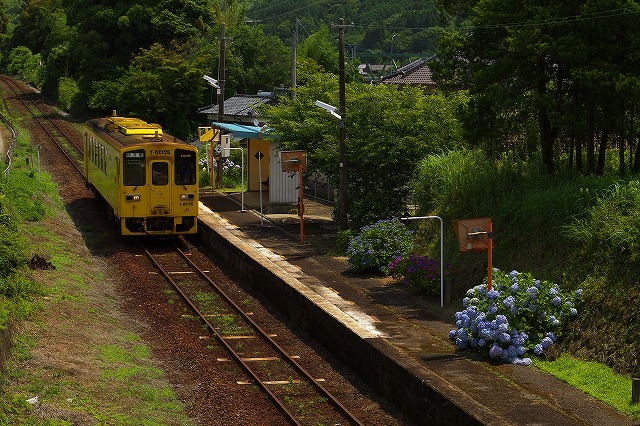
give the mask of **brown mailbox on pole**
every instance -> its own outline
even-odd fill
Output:
[[[298,150],[294,151],[281,151],[281,156],[282,172],[297,172],[299,176],[299,183],[298,212],[300,220],[300,241],[304,243],[304,221],[303,182],[302,172],[307,170],[307,153],[303,150]]]
[[[454,225],[459,244],[459,252],[474,251],[482,251],[486,250],[488,253],[488,277],[487,284],[490,291],[492,288],[492,259],[493,239],[491,218],[478,218],[462,220],[455,220]]]

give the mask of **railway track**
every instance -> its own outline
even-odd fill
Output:
[[[151,249],[143,247],[145,253],[190,309],[216,338],[237,365],[241,367],[249,378],[249,381],[238,381],[238,387],[248,383],[257,386],[262,390],[290,424],[299,425],[325,424],[340,425],[363,425],[322,383],[322,378],[314,377],[312,373],[302,366],[299,360],[276,342],[277,337],[265,330],[252,318],[252,314],[237,303],[217,284],[209,276],[207,271],[198,267],[192,259],[190,254],[173,245],[167,245],[160,249]],[[230,359],[218,359],[218,362],[228,362]]]
[[[81,175],[84,176],[84,171],[82,166],[83,156],[83,149],[82,144],[77,137],[73,137],[67,134],[56,122],[51,116],[51,114],[42,108],[37,100],[28,92],[24,90],[20,83],[6,76],[0,75],[0,79],[5,85],[9,89],[14,93],[15,97],[24,107],[27,112],[31,116],[58,147],[68,160]]]

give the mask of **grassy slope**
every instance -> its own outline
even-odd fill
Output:
[[[182,405],[176,398],[162,372],[155,366],[148,349],[141,341],[131,321],[120,316],[116,302],[115,283],[102,263],[91,256],[58,197],[56,189],[46,174],[37,176],[26,163],[28,141],[24,141],[14,160],[14,166],[8,179],[2,179],[0,202],[4,216],[0,225],[0,255],[16,259],[14,271],[7,271],[3,262],[3,274],[11,274],[0,279],[0,328],[8,318],[15,324],[14,348],[0,380],[0,424],[49,425],[81,424],[140,425],[191,424]],[[25,263],[34,253],[51,262],[55,269],[29,271]]]

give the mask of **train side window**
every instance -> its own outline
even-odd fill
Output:
[[[152,184],[154,185],[163,186],[168,184],[169,180],[168,175],[169,168],[167,162],[153,162],[152,165]]]
[[[146,184],[145,159],[145,154],[144,150],[133,151],[125,152],[123,156],[123,184],[127,186],[142,186]]]
[[[175,183],[178,185],[192,185],[196,184],[196,152],[180,149],[175,149]]]

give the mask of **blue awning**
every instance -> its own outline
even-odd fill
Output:
[[[263,139],[263,135],[262,128],[257,126],[226,123],[212,122],[210,126],[232,133],[237,138],[244,139],[242,138],[257,139]]]

